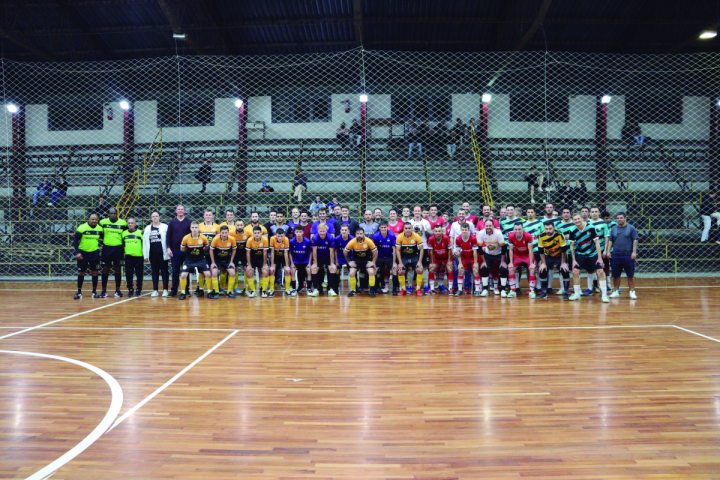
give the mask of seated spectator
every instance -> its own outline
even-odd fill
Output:
[[[107,218],[108,214],[108,211],[110,207],[106,202],[106,197],[103,195],[99,195],[96,205],[91,213],[97,214],[99,219]]]
[[[535,191],[542,192],[543,182],[543,175],[534,164],[526,174],[525,179],[527,183],[529,192],[530,192],[531,203],[535,203],[534,197]]]
[[[357,119],[354,119],[349,130],[350,136],[350,142],[353,147],[358,145],[361,140],[362,134],[362,130],[360,125]]]
[[[68,188],[69,186],[65,176],[64,175],[60,175],[58,183],[55,190],[52,194],[48,206],[55,206],[59,200],[67,195]]]
[[[307,183],[308,179],[302,170],[298,170],[298,171],[293,180],[293,184],[294,196],[299,204],[302,200],[302,196],[303,192],[307,191]]]
[[[323,208],[326,208],[326,205],[322,202],[321,197],[317,195],[313,203],[312,202],[309,208],[309,209],[311,216],[316,216],[319,210]]]
[[[36,188],[36,192],[33,194],[32,201],[33,206],[37,205],[39,199],[44,196],[50,195],[52,188],[52,183],[46,175]]]
[[[344,149],[349,148],[350,132],[347,127],[345,122],[342,122],[340,126],[336,131],[336,137],[340,145],[340,147]]]
[[[703,196],[700,207],[700,213],[703,223],[703,228],[701,236],[701,242],[707,242],[709,239],[709,235],[713,217],[716,221],[716,225],[720,226],[720,207],[718,204],[717,192],[712,192]],[[720,243],[720,235],[719,233],[717,243]]]
[[[577,180],[576,185],[573,190],[573,198],[576,204],[580,206],[586,206],[588,199],[588,195],[587,188],[583,180]]]
[[[212,168],[209,158],[203,161],[196,174],[195,178],[202,186],[200,193],[204,193],[206,189],[206,185],[211,181],[212,172]]]
[[[337,197],[332,197],[332,201],[328,202],[326,206],[329,211],[332,211],[335,207],[335,206],[339,205],[339,201],[335,198]]]
[[[261,187],[259,190],[259,192],[263,193],[267,193],[274,192],[274,188],[267,183],[269,182],[262,182]]]
[[[572,210],[573,205],[574,191],[573,187],[570,184],[569,180],[565,180],[560,190],[560,195],[561,203],[560,201],[562,207],[568,207]]]

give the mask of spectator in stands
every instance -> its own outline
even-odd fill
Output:
[[[342,149],[346,149],[349,148],[350,136],[350,132],[347,127],[345,122],[342,122],[338,129],[336,131],[336,137]]]
[[[700,213],[703,223],[703,230],[701,236],[701,242],[707,242],[709,239],[709,235],[713,217],[720,228],[720,207],[718,204],[718,197],[717,192],[712,192],[702,197],[700,208]],[[719,233],[717,243],[720,243],[720,235]]]
[[[171,261],[172,267],[172,280],[170,296],[175,296],[178,292],[180,274],[180,270],[185,257],[185,253],[181,251],[181,243],[184,236],[190,233],[190,219],[185,216],[185,209],[183,205],[177,205],[176,210],[176,217],[169,222],[167,231],[166,252]]]
[[[576,204],[580,206],[586,206],[588,199],[588,193],[586,185],[583,180],[578,179],[575,186],[573,190],[573,198]]]
[[[46,175],[36,188],[36,192],[33,194],[32,201],[33,206],[37,205],[38,200],[42,197],[50,195],[52,188],[52,183]]]
[[[624,142],[630,147],[640,147],[644,146],[647,140],[649,139],[642,135],[642,131],[640,126],[638,122],[631,122],[624,125],[621,130],[621,136]]]
[[[95,208],[90,212],[97,214],[99,219],[107,218],[108,214],[109,206],[106,202],[106,197],[103,195],[99,195]]]
[[[416,130],[417,136],[416,140],[418,147],[418,156],[422,157],[423,153],[422,150],[423,144],[427,144],[430,138],[431,131],[429,126],[426,121],[421,121],[418,125]]]
[[[539,171],[535,165],[532,165],[526,174],[525,179],[527,183],[529,192],[530,193],[531,203],[535,203],[534,195],[535,191],[542,192],[543,180],[543,174]]]
[[[310,214],[314,216],[315,215],[317,215],[318,211],[323,208],[327,208],[326,207],[325,203],[322,202],[321,198],[318,194],[314,200],[311,204],[309,208]]]
[[[416,149],[420,158],[422,155],[422,143],[420,137],[419,126],[415,122],[411,122],[408,127],[406,135],[408,146],[408,156],[411,157],[414,149]]]
[[[448,155],[452,158],[455,154],[457,148],[462,146],[465,134],[465,126],[461,119],[457,118],[455,123],[450,132],[450,138],[448,148]]]
[[[66,177],[60,174],[59,179],[54,191],[51,196],[48,206],[55,206],[60,199],[66,196],[69,186]]]
[[[360,143],[362,134],[362,130],[360,125],[357,119],[354,119],[349,130],[349,136],[352,147],[356,147]]]
[[[212,167],[209,159],[205,159],[202,163],[195,175],[195,178],[202,186],[200,193],[204,193],[206,191],[206,187],[207,183],[211,182],[212,172]]]
[[[561,208],[569,207],[572,210],[573,205],[574,191],[573,187],[570,184],[570,180],[565,180],[560,190]]]
[[[337,197],[332,197],[332,199],[331,201],[327,203],[326,207],[328,210],[329,211],[333,211],[334,207],[337,205],[339,205],[339,201],[335,198]]]
[[[302,196],[303,192],[307,191],[307,183],[308,179],[302,170],[298,170],[298,171],[293,180],[293,184],[294,196],[299,204],[302,200]]]
[[[268,182],[262,182],[261,185],[261,189],[260,187],[259,192],[264,193],[269,193],[274,192],[274,188],[271,186],[270,186]]]

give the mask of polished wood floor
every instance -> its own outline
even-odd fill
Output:
[[[603,305],[596,296],[578,303],[549,300],[429,297],[222,299],[218,301],[151,298],[73,301],[71,284],[0,283],[0,478],[28,478],[78,445],[86,449],[58,469],[51,479],[507,479],[532,478],[565,479],[720,478],[720,280],[707,278],[680,280],[639,280],[638,301],[628,301],[626,288],[622,298]],[[100,424],[97,438],[86,438]]]

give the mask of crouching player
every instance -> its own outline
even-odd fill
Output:
[[[444,232],[444,227],[441,225],[436,225],[433,230],[433,235],[428,238],[428,243],[430,259],[429,272],[429,278],[430,292],[435,293],[436,280],[439,285],[436,292],[443,293],[452,288],[454,276],[452,260],[449,254],[450,250],[450,239]],[[448,288],[445,287],[440,276],[444,272],[447,277]]]
[[[396,237],[393,233],[389,231],[387,222],[381,221],[379,225],[378,230],[372,237],[373,242],[378,250],[377,263],[377,283],[381,288],[382,293],[388,293],[388,283],[392,276],[393,290],[393,295],[398,295],[397,271],[395,261],[395,253]]]
[[[288,296],[297,296],[297,291],[302,289],[307,280],[307,293],[313,292],[310,263],[312,251],[311,241],[304,236],[304,229],[302,225],[297,225],[294,231],[294,237],[289,243],[289,249],[290,271],[292,278],[297,278],[297,286],[292,286]]]
[[[219,288],[218,276],[224,273],[227,277],[227,298],[235,298],[234,292],[236,277],[235,259],[236,253],[236,243],[235,238],[229,235],[229,229],[228,225],[222,225],[219,230],[219,234],[213,239],[210,246],[211,272],[212,291],[208,294],[207,298],[211,299],[215,299],[219,298],[218,292]]]
[[[536,281],[534,256],[532,251],[533,245],[533,235],[524,231],[523,225],[516,224],[513,231],[508,235],[508,248],[510,261],[508,266],[509,274],[509,282],[511,290],[507,298],[512,298],[516,296],[517,288],[520,282],[521,273],[523,267],[527,270],[529,283],[529,298],[535,298],[535,291]]]
[[[253,298],[257,295],[255,279],[255,270],[259,271],[260,280],[261,294],[262,298],[267,298],[268,275],[269,271],[267,263],[268,243],[268,239],[263,235],[261,226],[257,225],[252,227],[252,237],[247,240],[246,245],[246,268],[245,272],[246,284],[246,297]]]
[[[423,241],[419,234],[414,232],[413,225],[409,222],[404,224],[403,232],[396,238],[396,245],[397,271],[400,288],[400,295],[403,296],[413,291],[406,289],[406,274],[415,271],[416,287],[416,296],[423,296],[423,266],[424,246]]]
[[[538,245],[540,249],[540,264],[538,270],[542,283],[540,298],[547,298],[548,286],[548,273],[557,267],[562,277],[564,291],[567,292],[569,287],[569,270],[566,258],[567,243],[563,234],[555,230],[555,224],[554,220],[547,220],[544,224],[544,231],[540,236],[538,240]],[[567,298],[567,293],[564,297]]]
[[[479,263],[485,264],[478,255],[478,246],[476,236],[470,234],[470,226],[466,221],[460,225],[461,229],[461,233],[455,240],[455,254],[459,259],[457,277],[458,289],[453,293],[457,296],[462,296],[465,280],[465,272],[472,271],[475,288],[475,296],[487,296],[488,292],[486,288],[481,290],[480,267]]]
[[[346,258],[352,258],[349,262],[349,279],[350,291],[347,296],[352,297],[357,294],[357,272],[364,272],[368,277],[368,290],[369,296],[373,297],[376,295],[375,286],[375,274],[376,272],[375,263],[377,259],[378,252],[374,243],[370,238],[366,238],[363,229],[358,227],[355,233],[355,238],[350,241],[345,247],[344,252]]]
[[[288,255],[289,245],[289,241],[285,234],[284,228],[277,228],[276,233],[270,240],[271,262],[269,276],[269,285],[268,296],[273,298],[276,282],[281,284],[284,278],[285,295],[290,296],[291,285],[290,284],[291,278]]]
[[[478,248],[482,248],[483,254],[484,264],[480,269],[480,273],[482,278],[483,292],[487,292],[489,285],[489,275],[492,275],[495,283],[495,295],[500,294],[503,298],[507,297],[507,288],[508,270],[507,265],[504,261],[504,252],[505,242],[503,233],[498,229],[494,229],[494,223],[490,218],[484,222],[484,228],[476,233],[477,238]],[[499,276],[500,282],[500,291],[498,288],[497,280]]]
[[[181,244],[181,251],[185,253],[185,260],[181,269],[180,286],[178,300],[185,300],[186,296],[185,292],[187,287],[188,278],[193,270],[197,270],[199,279],[202,275],[209,284],[210,281],[211,271],[209,266],[205,257],[205,252],[208,248],[209,244],[207,237],[199,233],[199,227],[197,222],[191,222],[191,232],[183,237]]]

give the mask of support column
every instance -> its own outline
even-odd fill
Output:
[[[361,185],[360,207],[359,211],[362,212],[367,208],[367,177],[366,170],[367,148],[367,105],[368,97],[365,93],[360,96],[360,118],[361,136],[360,155]]]
[[[602,96],[596,96],[596,111],[595,134],[594,144],[595,148],[595,170],[596,192],[599,194],[598,199],[598,206],[601,211],[606,210],[607,206],[608,196],[607,175],[609,167],[608,163],[607,138],[607,118],[608,104],[602,102]]]
[[[708,176],[710,187],[710,191],[716,192],[720,190],[720,100],[713,100],[711,106],[711,112],[710,121],[711,123],[709,145],[708,170]]]
[[[25,111],[24,106],[17,106],[15,112],[11,112],[12,116],[12,143],[11,147],[10,172],[11,180],[12,184],[11,219],[17,221],[23,217],[22,210],[26,204],[27,190],[27,171],[26,148],[26,130]]]
[[[124,186],[125,191],[130,191],[134,188],[133,181],[133,174],[136,169],[134,158],[135,147],[134,140],[135,136],[134,111],[132,108],[123,111],[123,168],[122,166]],[[139,181],[138,177],[135,181]]]
[[[235,169],[235,179],[237,182],[236,208],[241,216],[244,214],[247,208],[247,158],[248,154],[247,143],[247,102],[243,99],[237,99],[235,105],[238,109],[238,142]]]

